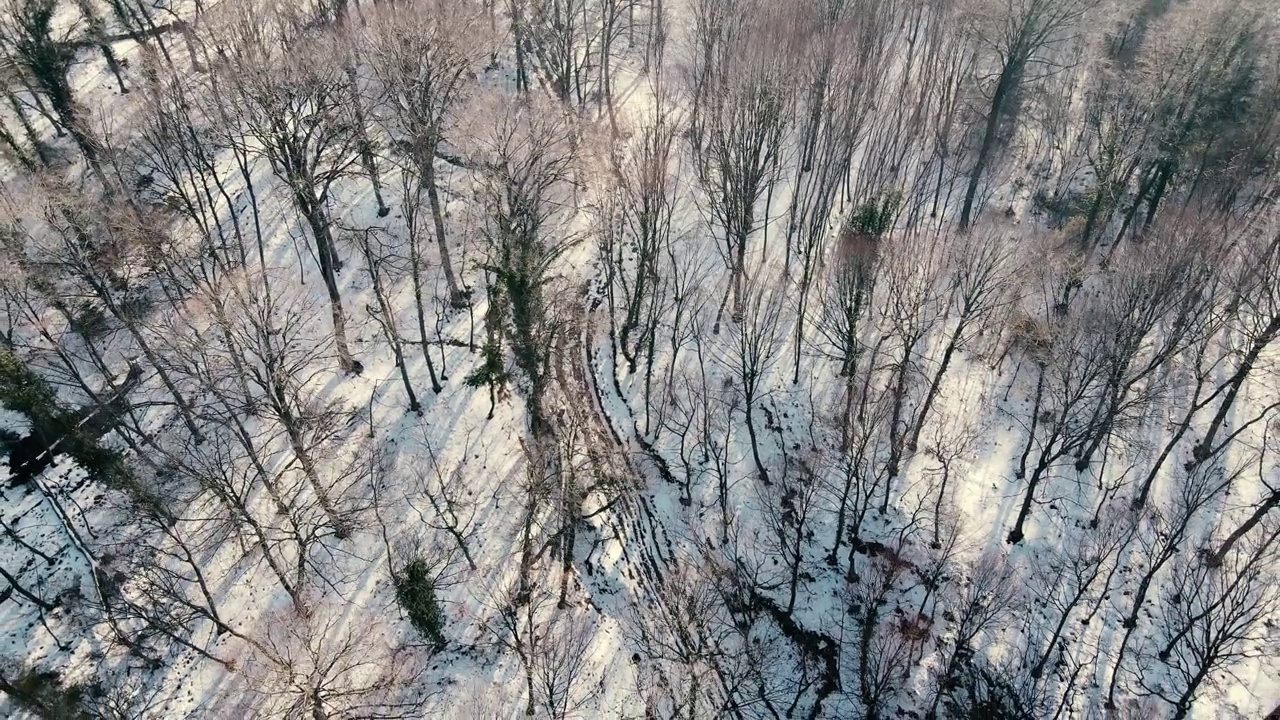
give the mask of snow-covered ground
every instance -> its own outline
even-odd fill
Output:
[[[1178,582],[1225,583],[1262,609],[1233,646],[1230,666],[1215,667],[1197,691],[1193,717],[1260,717],[1280,701],[1274,553],[1258,546],[1279,518],[1269,517],[1236,551],[1258,553],[1262,566],[1194,570],[1278,483],[1275,347],[1261,353],[1219,439],[1248,424],[1219,454],[1194,464],[1192,447],[1218,405],[1208,405],[1161,466],[1144,510],[1130,512],[1130,501],[1190,403],[1191,346],[1133,390],[1156,388],[1077,471],[1078,450],[1047,461],[1021,543],[1007,543],[1036,462],[1063,440],[1048,433],[1066,412],[1054,392],[1074,382],[1065,339],[1044,352],[1018,322],[1050,324],[1064,239],[1031,213],[1032,182],[998,181],[975,233],[990,236],[1015,292],[999,302],[952,356],[946,347],[959,319],[951,293],[961,236],[952,229],[966,178],[958,173],[938,215],[888,233],[853,375],[844,374],[821,310],[832,298],[842,222],[874,194],[837,198],[813,292],[802,289],[803,258],[787,242],[799,152],[789,128],[748,244],[746,310],[737,317],[707,181],[698,182],[690,139],[678,133],[665,172],[672,186],[669,256],[659,258],[664,298],[650,352],[629,368],[600,239],[615,218],[613,159],[634,160],[661,104],[638,37],[612,68],[617,132],[592,101],[571,109],[576,157],[571,179],[555,183],[546,242],[563,245],[542,288],[556,331],[548,346],[545,431],[532,429],[525,401],[534,390],[506,347],[507,382],[490,411],[490,388],[466,380],[482,367],[495,278],[493,179],[480,167],[436,162],[453,260],[472,302],[450,308],[437,248],[425,242],[426,346],[444,389],[432,392],[407,264],[402,170],[379,157],[389,214],[382,217],[356,161],[327,198],[345,268],[337,275],[358,375],[339,370],[326,291],[308,229],[264,158],[253,163],[268,268],[256,261],[170,304],[160,289],[165,280],[134,251],[130,273],[154,298],[139,332],[169,361],[209,437],[200,444],[187,435],[162,379],[148,366],[130,400],[156,445],[130,449],[119,431],[103,437],[169,506],[169,523],[144,519],[127,487],[105,487],[63,454],[29,483],[0,481],[4,567],[52,609],[11,592],[0,605],[0,676],[51,670],[63,687],[96,685],[106,695],[86,701],[98,717],[518,717],[526,713],[565,717],[868,717],[868,698],[879,698],[879,718],[989,712],[988,717],[1166,717],[1197,657],[1175,641],[1173,657],[1158,657],[1179,617],[1205,633],[1224,605]],[[350,528],[335,529],[278,418],[230,406],[202,387],[190,352],[207,348],[223,389],[234,383],[213,308],[220,296],[235,322],[257,310],[291,339],[280,355],[303,358],[287,384],[300,409],[330,418],[303,437]],[[491,157],[500,118],[560,117],[539,76],[530,108],[516,108],[513,52],[508,41],[452,124],[449,149],[468,159]],[[88,345],[41,299],[42,338],[29,310],[9,310],[20,358],[54,378],[67,408],[87,401],[57,365],[56,346],[102,388],[107,382]],[[100,56],[85,48],[72,76],[78,99],[117,148],[131,143],[146,92],[120,93]],[[444,644],[423,639],[397,601],[394,578],[413,557],[429,561],[444,618]],[[687,122],[693,9],[668,6],[667,123]],[[374,227],[393,256],[382,277],[403,342],[403,377],[356,238]],[[114,324],[94,341],[114,382],[139,355],[136,339]],[[216,159],[242,226],[252,223],[240,172],[229,152]],[[903,439],[942,363],[947,367],[915,448]],[[16,168],[8,169],[7,214],[21,216],[34,196]],[[911,158],[909,195],[930,196],[929,158]],[[978,695],[954,707],[935,699],[946,674]],[[1242,350],[1222,349],[1206,389],[1226,383]],[[1170,540],[1196,479],[1214,486]],[[141,622],[146,608],[169,607],[175,638]],[[1119,283],[1099,269],[1075,303],[1103,296]],[[140,85],[143,51],[124,40],[113,44]],[[235,501],[180,463],[245,486]],[[617,273],[635,273],[634,237],[619,243]],[[228,509],[235,502],[266,527],[264,542]],[[5,410],[0,426],[21,439],[30,419]],[[748,397],[742,372],[754,347],[761,375]],[[245,433],[266,467],[255,476],[236,432]],[[1165,319],[1143,340],[1142,358],[1170,328]],[[854,175],[873,172],[863,144],[853,159]],[[911,65],[894,59],[884,86],[898,83]],[[421,407],[411,413],[402,377],[409,378]],[[115,615],[102,612],[103,594],[119,593]],[[270,482],[283,489],[287,512],[274,507]],[[1111,693],[1119,645],[1129,657]],[[162,586],[203,609],[179,608]],[[1125,269],[1157,262],[1149,249]],[[891,403],[902,363],[903,400]],[[175,219],[163,232],[194,232]],[[1126,624],[1136,593],[1146,599]]]

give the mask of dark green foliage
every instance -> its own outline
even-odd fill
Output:
[[[1070,191],[1058,194],[1050,194],[1043,191],[1037,191],[1031,199],[1035,207],[1047,216],[1050,227],[1055,228],[1060,228],[1073,218],[1084,217],[1089,211],[1091,205],[1094,201],[1096,190],[1087,194]]]
[[[7,40],[12,43],[12,58],[48,100],[61,124],[68,130],[90,164],[97,170],[100,146],[81,121],[80,113],[68,75],[76,59],[77,45],[71,41],[71,30],[65,29],[59,30],[54,20],[59,4],[57,0],[21,0],[10,6],[6,29]]]
[[[76,309],[71,319],[71,329],[83,337],[92,338],[104,335],[109,328],[109,322],[101,308],[84,301]]]
[[[425,639],[438,646],[443,645],[446,640],[443,633],[444,615],[436,594],[435,582],[428,561],[416,556],[394,578],[397,602],[408,616],[411,623]]]
[[[892,228],[902,204],[902,193],[894,190],[885,193],[880,197],[870,198],[857,207],[846,221],[846,230],[856,235],[861,235],[879,239]]]
[[[16,706],[31,713],[36,717],[49,720],[86,720],[92,716],[84,710],[85,690],[81,687],[62,683],[56,673],[44,671],[24,670],[11,677],[5,672],[0,670],[0,691],[9,696]]]
[[[507,245],[513,250],[504,255],[503,266],[492,268],[501,289],[500,297],[505,301],[504,314],[510,318],[509,344],[515,364],[528,380],[530,388],[527,402],[531,425],[536,435],[541,425],[541,400],[548,372],[554,333],[547,318],[543,292],[548,263],[553,254],[531,230],[522,230],[526,234],[518,236]]]
[[[124,478],[123,460],[117,452],[101,447],[93,434],[85,428],[78,413],[63,407],[46,381],[28,368],[26,364],[9,350],[0,350],[0,404],[9,409],[27,415],[32,425],[32,434],[44,449],[57,444],[57,452],[69,454],[82,468],[113,485]]]
[[[483,345],[482,350],[482,362],[465,380],[466,385],[470,387],[482,387],[488,385],[502,386],[508,378],[502,356],[500,344],[491,342]]]
[[[57,0],[26,0],[16,6],[13,16],[17,32],[14,33],[16,55],[24,61],[41,86],[52,84],[60,87],[66,84],[66,75],[75,61],[76,47],[70,43],[62,42],[63,38],[54,36],[54,16],[57,10]],[[51,99],[57,102],[65,99],[61,94],[50,92]],[[66,98],[70,97],[69,88]]]
[[[943,703],[950,711],[953,717],[977,720],[1031,720],[1033,714],[1027,710],[1019,694],[1007,680],[988,670],[969,648],[963,648],[958,652],[956,672],[945,685]]]
[[[57,399],[50,387],[9,350],[2,350],[0,354],[0,401],[9,409],[27,414],[35,425],[44,426],[57,422]]]

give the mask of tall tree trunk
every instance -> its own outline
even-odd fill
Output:
[[[417,222],[411,223],[409,243],[411,278],[413,289],[417,324],[422,351],[429,373],[433,392],[439,394],[442,389],[431,355],[427,332],[425,305],[422,283],[422,265],[421,242],[418,237]],[[417,214],[417,209],[410,209],[406,206],[406,218],[409,213]],[[491,406],[490,413],[492,414],[493,389],[491,386]]]
[[[467,298],[460,288],[455,276],[445,228],[434,163],[434,153],[431,153],[426,160],[419,165],[426,188],[441,260],[442,271],[445,278],[451,307],[464,307],[467,303]]]
[[[1280,505],[1280,490],[1274,490],[1255,509],[1248,519],[1237,528],[1210,557],[1207,562],[1212,567],[1221,567],[1226,556],[1240,539],[1258,525],[1269,512]]]
[[[12,575],[0,563],[0,577],[3,577],[12,589],[45,612],[51,611],[55,608],[54,604],[48,602],[36,595],[25,587],[17,578]]]
[[[966,318],[962,316],[959,323],[949,339],[942,356],[939,366],[935,372],[913,427],[906,443],[906,451],[914,453],[918,448],[919,439],[928,416],[939,393],[941,385],[959,343],[959,339],[965,328]]]
[[[512,32],[515,48],[516,70],[515,84],[517,93],[527,93],[529,89],[528,68],[525,25],[521,6],[524,0],[508,0],[511,17]]]
[[[6,96],[26,136],[42,166],[46,167],[50,166],[50,158],[40,136],[32,125],[21,102],[13,92],[7,92]]]
[[[959,222],[960,229],[966,230],[970,227],[977,193],[982,179],[990,162],[995,145],[1001,118],[1007,98],[1013,89],[1015,78],[1014,69],[1007,62],[1000,76],[991,104],[978,156],[970,176]]]
[[[1023,501],[1014,525],[1006,539],[1009,544],[1019,544],[1024,538],[1024,524],[1030,513],[1033,504],[1036,491],[1054,457],[1049,451],[1045,450],[1041,454],[1040,458],[1029,479]]]
[[[906,402],[910,358],[916,344],[914,341],[904,347],[902,358],[895,373],[894,395],[889,426],[890,453],[886,463],[886,479],[884,495],[880,510],[884,514],[888,509],[893,481],[898,476],[903,450],[903,432],[899,429]]]
[[[401,339],[396,326],[394,312],[383,287],[381,273],[374,258],[372,249],[367,238],[361,245],[381,315],[379,323],[382,327],[393,352],[396,366],[399,370],[409,401],[409,411],[421,415],[422,411],[408,374],[406,363],[404,358]],[[423,337],[424,346],[426,341]]]
[[[373,143],[369,136],[364,107],[362,103],[355,66],[348,64],[345,70],[352,92],[352,106],[358,141],[358,153],[362,167],[371,182],[378,209],[377,217],[386,217],[390,211],[383,198],[382,184],[376,160]],[[342,14],[338,20],[345,19],[345,2],[340,6]]]
[[[345,312],[342,305],[341,296],[336,277],[337,259],[328,221],[318,199],[297,193],[298,203],[312,231],[323,281],[325,285],[330,305],[335,345],[341,369],[346,372],[358,375],[363,371],[363,365],[352,357],[347,340]]]
[[[27,152],[27,151],[0,121],[0,142],[9,147],[14,157],[22,167],[29,173],[37,175],[41,172],[42,168]]]
[[[272,397],[275,413],[284,429],[291,448],[301,467],[323,511],[340,538],[348,536],[350,532],[348,524],[336,511],[328,492],[319,477],[315,460],[310,449],[306,447],[299,422],[293,413],[283,388],[277,385],[273,388]]]
[[[752,407],[753,405],[752,399],[748,398],[746,402],[745,414],[746,418],[746,424],[751,445],[752,454],[760,479],[765,486],[772,484],[769,476],[760,456],[756,430],[754,426],[753,411]]]
[[[1214,444],[1215,436],[1220,430],[1233,407],[1239,392],[1257,360],[1266,347],[1280,335],[1280,314],[1276,314],[1254,340],[1237,370],[1227,382],[1228,391],[1209,425],[1204,437],[1193,449],[1193,462],[1202,462],[1208,458]]]
[[[1136,510],[1144,506],[1159,472],[1182,438],[1190,428],[1195,415],[1202,405],[1193,403],[1184,415],[1173,435],[1166,443],[1161,453],[1153,463],[1138,492],[1131,504],[1132,508]],[[1198,380],[1194,397],[1198,397],[1200,386],[1202,380]]]

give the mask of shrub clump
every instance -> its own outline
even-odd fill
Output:
[[[62,405],[52,387],[11,351],[3,348],[0,352],[0,404],[13,411],[25,414],[31,423],[31,433],[40,453],[57,446],[58,451],[70,455],[81,467],[113,487],[120,487],[125,479],[123,460],[120,454],[99,444],[98,439],[82,421],[81,414]]]
[[[877,197],[870,198],[858,206],[846,220],[846,232],[879,240],[893,227],[902,204],[903,197],[900,191],[890,190]]]
[[[423,558],[415,557],[394,578],[397,602],[406,614],[414,628],[426,639],[435,645],[440,646],[446,642],[443,632],[444,615],[438,599],[430,565]]]
[[[9,697],[16,707],[26,710],[39,718],[57,718],[69,720],[89,720],[92,716],[85,710],[86,688],[63,682],[57,673],[24,668],[14,673],[11,668],[4,668],[0,673],[0,691]]]

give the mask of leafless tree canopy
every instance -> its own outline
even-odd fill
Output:
[[[0,442],[7,457],[0,502],[0,715],[49,718],[273,717],[318,720],[436,717],[667,718],[1046,718],[1262,717],[1280,705],[1280,583],[1280,40],[1269,0],[0,0]]]

